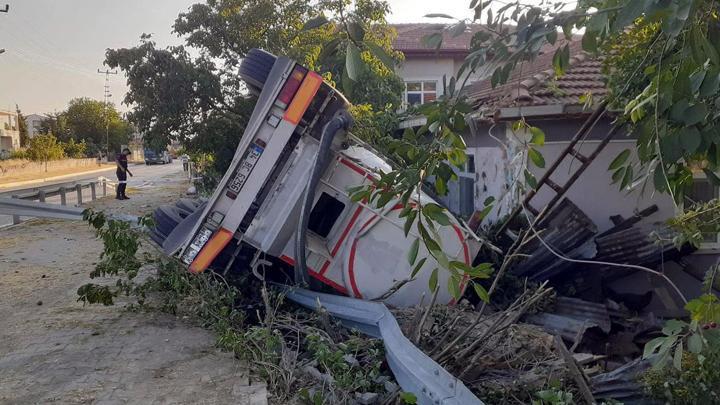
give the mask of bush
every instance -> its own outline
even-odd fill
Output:
[[[715,404],[720,403],[720,363],[720,349],[713,348],[701,354],[696,354],[684,352],[682,358],[682,371],[673,368],[653,369],[646,374],[644,380],[647,391],[655,398],[674,404]]]
[[[22,160],[29,159],[26,150],[20,149],[21,150],[17,150],[10,152],[9,159],[17,159]]]
[[[75,140],[71,138],[69,142],[61,144],[63,148],[65,155],[70,158],[77,158],[75,159],[84,158],[87,156],[87,145],[83,139],[79,142],[75,142]]]

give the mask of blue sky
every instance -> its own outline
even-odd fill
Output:
[[[136,44],[141,33],[153,33],[155,40],[162,45],[182,43],[170,33],[175,16],[199,0],[0,0],[0,5],[9,4],[10,13],[0,13],[0,47],[7,51],[0,55],[0,110],[14,110],[17,103],[25,114],[61,111],[70,99],[76,97],[87,97],[102,99],[104,76],[97,74],[97,69],[102,67],[105,48],[130,47]],[[468,7],[470,0],[447,0],[443,2],[427,0],[389,0],[392,11],[389,21],[394,23],[423,21],[422,15],[433,12],[440,12],[458,16],[469,16]],[[124,78],[120,75],[111,78],[112,100],[119,105],[125,91]]]

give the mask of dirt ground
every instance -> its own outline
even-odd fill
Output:
[[[128,312],[121,307],[84,306],[77,300],[76,289],[86,282],[101,249],[101,244],[85,223],[50,220],[33,220],[10,228],[0,229],[0,404],[63,403],[117,404],[124,403],[205,403],[267,404],[266,384],[252,378],[243,363],[214,347],[214,338],[209,332],[169,315]],[[131,200],[120,202],[109,198],[92,204],[108,211],[141,214],[164,202],[171,202],[180,197],[187,186],[179,172],[155,179],[153,186],[130,191]]]

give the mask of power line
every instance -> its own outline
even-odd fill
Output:
[[[106,158],[109,162],[110,153],[109,155],[109,100],[112,95],[110,93],[110,75],[116,75],[119,73],[116,71],[112,71],[108,70],[102,71],[98,68],[98,74],[105,74],[104,96],[105,112],[106,134]]]

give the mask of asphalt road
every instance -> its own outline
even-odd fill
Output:
[[[182,171],[182,162],[176,161],[170,164],[146,166],[147,165],[133,165],[128,168],[135,175],[128,178],[128,194],[132,198],[133,190],[140,190],[151,189],[155,186],[159,186],[169,180],[165,179],[168,175]],[[70,186],[74,183],[81,183],[95,179],[99,177],[97,173],[93,174],[80,174],[71,178],[60,181],[56,183],[44,184],[40,187],[27,187],[0,192],[0,197],[10,197],[16,194],[31,194],[41,189],[54,190],[63,185]],[[67,205],[77,205],[77,196],[73,191],[67,194]],[[0,215],[0,228],[12,224],[12,217]],[[46,202],[53,204],[60,204],[60,196],[47,198]],[[83,193],[83,201],[90,201],[90,189],[85,189]],[[117,181],[113,172],[104,175],[114,182]],[[114,188],[108,187],[108,196],[113,196],[115,192]],[[102,191],[98,188],[98,198],[102,197]]]

